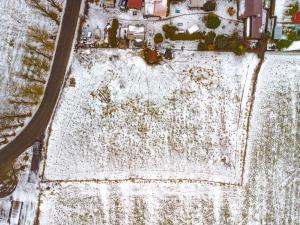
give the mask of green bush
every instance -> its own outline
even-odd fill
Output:
[[[216,7],[216,2],[211,0],[207,1],[203,6],[202,8],[201,6],[201,9],[207,12],[214,11]]]
[[[212,13],[210,13],[207,17],[206,27],[211,29],[215,29],[220,26],[221,22],[219,18],[216,14]]]
[[[204,39],[206,44],[206,45],[213,44],[216,36],[216,33],[212,31],[211,31],[209,32],[208,32]]]
[[[163,42],[163,35],[160,33],[156,33],[158,34],[155,34],[154,38],[154,42],[157,44]]]
[[[178,32],[178,28],[175,26],[170,25],[166,24],[167,25],[163,25],[163,30],[165,33],[165,37],[168,38],[173,41],[180,40],[186,41],[190,40],[190,41],[194,40],[198,40],[206,38],[205,37],[205,32],[196,32],[192,34],[184,33],[176,33],[177,30]]]
[[[165,33],[174,33],[179,29],[175,26],[173,26],[168,24],[164,24],[162,28]]]
[[[221,50],[228,49],[229,47],[230,38],[228,36],[222,35],[218,35],[215,40],[215,44],[216,48]]]
[[[287,48],[291,45],[293,41],[291,40],[282,40],[284,39],[275,41],[276,47],[278,50],[283,50],[281,49]]]
[[[240,44],[234,49],[234,53],[239,56],[244,55],[246,52],[246,47],[242,44]]]
[[[299,11],[299,6],[297,1],[296,3],[288,5],[290,6],[287,7],[289,7],[287,11],[286,10],[286,15],[293,16],[294,16],[295,13]]]
[[[117,46],[117,36],[116,38],[118,27],[119,29],[119,23],[117,19],[113,19],[112,21],[112,25],[109,31],[109,44],[112,48],[116,48]]]
[[[208,49],[207,45],[203,42],[201,40],[198,45],[198,49],[197,47],[198,51],[207,51]]]

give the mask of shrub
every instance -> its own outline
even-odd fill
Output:
[[[276,47],[278,50],[283,50],[281,49],[287,48],[291,45],[293,41],[289,40],[282,40],[284,39],[275,41]]]
[[[118,27],[119,29],[119,23],[117,19],[113,19],[112,21],[112,25],[109,31],[109,44],[112,48],[116,48],[117,46],[117,36],[116,38]]]
[[[290,4],[288,10],[286,11],[286,15],[293,16],[294,16],[295,13],[299,11],[299,6],[297,1],[296,3],[292,4]]]
[[[216,2],[211,0],[207,1],[201,8],[203,10],[207,12],[214,11],[216,7]]]
[[[216,48],[221,50],[228,49],[229,47],[229,37],[228,37],[224,35],[218,35],[215,40],[215,44]]]
[[[234,53],[239,56],[244,55],[246,51],[246,47],[242,44],[239,45],[235,48]]]
[[[173,26],[168,24],[164,24],[162,28],[165,33],[174,33],[179,29],[175,26]]]
[[[212,13],[210,13],[207,17],[206,26],[208,27],[206,28],[215,29],[220,26],[221,22],[219,18],[216,14]]]
[[[216,33],[212,31],[208,32],[204,39],[205,39],[206,46],[207,45],[215,43],[214,42],[215,36],[216,38]]]
[[[229,7],[227,10],[227,13],[231,16],[235,15],[236,11],[233,7]]]
[[[205,32],[196,32],[192,34],[184,33],[177,33],[175,32],[179,29],[175,26],[171,26],[173,25],[164,24],[166,25],[163,25],[163,30],[165,33],[165,37],[170,39],[174,41],[179,40],[197,40],[204,39],[205,35]]]
[[[163,42],[163,35],[160,33],[156,33],[158,34],[155,34],[154,38],[154,42],[157,44]]]
[[[204,51],[208,50],[207,46],[204,42],[200,41],[202,42],[199,42],[198,46],[197,50],[198,48],[198,51]]]

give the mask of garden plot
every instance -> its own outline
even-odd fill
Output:
[[[39,220],[42,225],[61,224],[144,224],[148,225],[165,224],[179,225],[184,224],[238,224],[298,224],[300,220],[299,215],[299,141],[300,75],[300,56],[272,54],[268,53],[257,82],[257,89],[252,116],[248,144],[243,186],[225,186],[181,182],[174,183],[166,182],[140,183],[108,181],[98,182],[63,182],[45,183],[42,187],[40,214]],[[64,163],[71,166],[74,161],[66,159]],[[62,101],[66,101],[66,94],[72,90],[65,90]],[[62,102],[54,121],[56,121],[59,113],[62,109]],[[69,171],[63,170],[56,173],[69,174]],[[74,150],[70,156],[77,154]],[[66,148],[61,151],[72,151]],[[82,161],[86,160],[81,156]]]
[[[131,178],[154,179],[192,179],[234,183],[239,181],[240,177],[241,154],[243,154],[245,139],[245,124],[248,114],[248,99],[251,88],[251,79],[258,60],[254,54],[248,54],[243,57],[237,57],[229,53],[202,53],[176,52],[175,59],[157,66],[148,66],[140,57],[138,52],[119,50],[98,50],[87,56],[82,52],[76,55],[73,65],[71,77],[76,79],[76,88],[70,87],[65,88],[53,122],[48,147],[47,165],[45,173],[47,179],[126,179]]]

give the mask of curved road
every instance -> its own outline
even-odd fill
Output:
[[[76,33],[82,0],[67,0],[64,11],[60,27],[60,31],[53,60],[49,78],[42,101],[36,113],[28,124],[15,139],[0,150],[0,168],[11,162],[28,148],[33,145],[37,138],[42,135],[47,127],[54,110],[64,82],[65,76],[67,72],[70,56],[73,49],[74,39]]]

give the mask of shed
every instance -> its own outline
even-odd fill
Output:
[[[200,30],[199,26],[195,24],[196,25],[193,25],[187,29],[187,32],[190,34],[192,34],[199,31]]]
[[[188,7],[191,8],[199,8],[203,6],[206,1],[207,0],[189,0]]]
[[[136,9],[140,10],[142,7],[142,0],[128,0],[127,7],[130,9]]]

